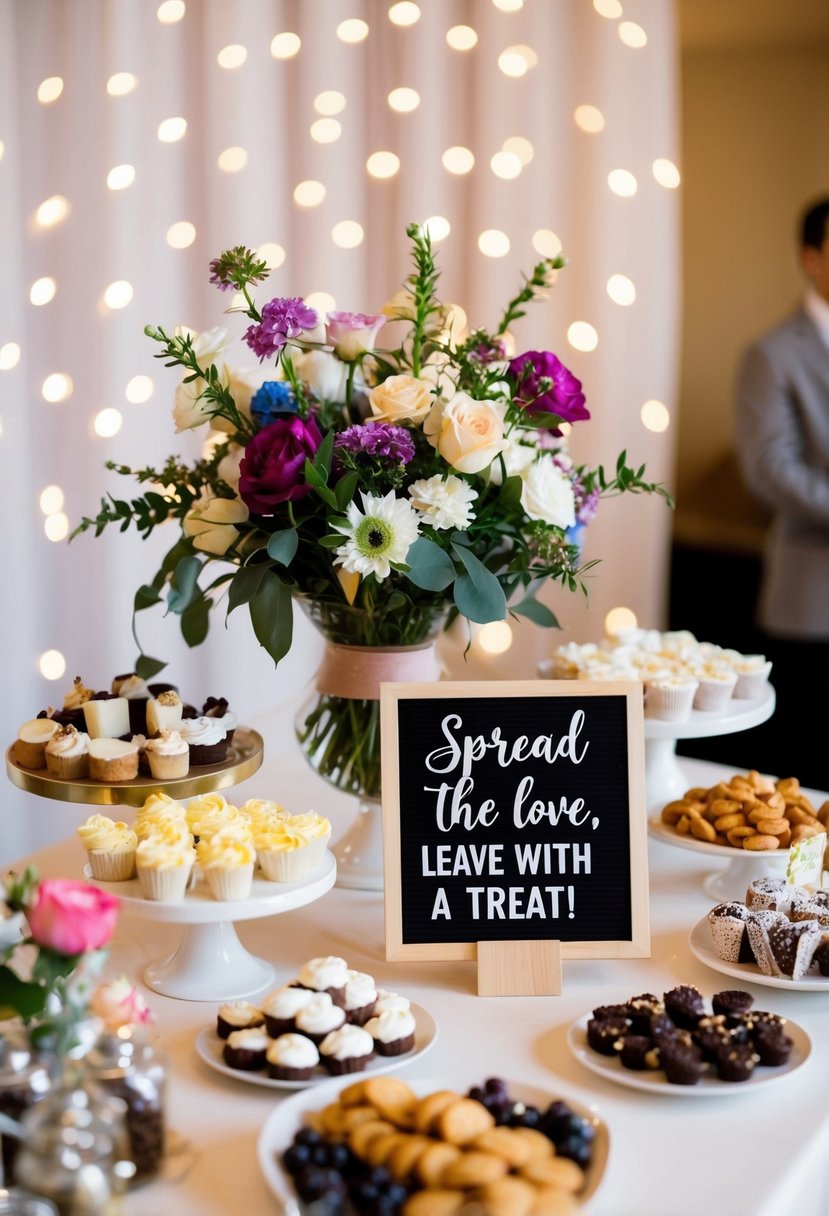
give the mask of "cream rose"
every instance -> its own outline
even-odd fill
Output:
[[[328,352],[317,350],[310,350],[302,352],[292,352],[293,367],[298,378],[307,384],[310,391],[318,398],[325,401],[345,401],[348,369],[347,365]]]
[[[222,557],[236,541],[240,534],[236,524],[246,521],[249,516],[248,507],[238,498],[230,499],[207,496],[202,496],[193,505],[181,523],[185,535],[192,537],[195,548]]]
[[[395,424],[407,421],[418,422],[425,418],[432,406],[434,399],[427,383],[409,375],[402,374],[389,377],[367,394],[374,419]]]
[[[247,419],[251,419],[250,403],[255,392],[267,381],[281,378],[281,369],[277,370],[272,366],[237,369],[232,369],[224,364],[222,381],[229,389],[237,409]],[[226,433],[233,433],[236,429],[229,419],[216,415],[210,421],[214,429]]]
[[[503,401],[476,401],[464,392],[457,392],[449,402],[437,401],[424,422],[424,431],[429,441],[449,464],[460,472],[469,473],[481,472],[502,452],[510,445],[504,434],[504,422],[507,406]]]
[[[534,443],[518,442],[510,439],[502,455],[507,477],[523,474],[535,460],[540,450]],[[501,460],[493,461],[489,474],[492,483],[498,485],[502,484]],[[532,432],[521,432],[529,437]]]
[[[542,521],[565,530],[575,524],[575,498],[571,481],[556,465],[551,456],[545,454],[521,474],[523,482],[521,500],[522,506],[529,518]]]
[[[240,464],[246,449],[240,444],[230,444],[227,453],[220,461],[217,468],[218,475],[224,482],[234,490],[238,492],[238,486],[240,475]]]

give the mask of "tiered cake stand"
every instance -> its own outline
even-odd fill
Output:
[[[336,879],[336,861],[327,851],[323,865],[301,882],[278,884],[255,878],[250,898],[237,901],[213,901],[203,883],[198,881],[179,904],[142,899],[137,881],[95,884],[116,894],[132,915],[150,921],[184,926],[179,944],[169,957],[149,963],[142,975],[152,990],[173,998],[203,1001],[235,1000],[261,990],[272,983],[276,972],[271,964],[250,954],[239,940],[233,922],[268,917],[312,903],[332,887]],[[110,785],[89,780],[69,781],[53,777],[43,770],[33,771],[17,766],[11,748],[6,753],[7,772],[13,784],[26,791],[53,800],[103,806],[141,806],[151,793],[163,793],[179,800],[233,787],[259,770],[263,757],[263,740],[256,730],[237,728],[223,764],[204,766],[182,778],[164,782],[142,777]]]

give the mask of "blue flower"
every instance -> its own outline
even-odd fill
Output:
[[[297,413],[297,406],[293,391],[290,385],[283,381],[266,381],[252,397],[250,407],[252,416],[259,429],[286,415],[292,415]]]

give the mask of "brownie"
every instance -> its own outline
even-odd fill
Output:
[[[755,1030],[753,1037],[753,1045],[762,1065],[773,1067],[781,1066],[787,1062],[791,1054],[794,1044],[793,1040],[779,1027],[768,1024],[761,1024]]]
[[[773,968],[783,975],[796,980],[803,978],[811,966],[816,949],[821,942],[823,931],[817,920],[809,920],[794,922],[781,920],[768,927],[768,945],[771,955]]]
[[[705,1066],[699,1049],[692,1044],[687,1045],[678,1039],[671,1040],[665,1035],[660,1045],[660,1062],[669,1083],[680,1085],[694,1085],[700,1080]]]
[[[699,1021],[706,1013],[704,1001],[701,993],[695,987],[688,985],[681,985],[664,994],[664,1000],[665,1010],[677,1027],[684,1029],[691,1030],[695,1028]]]
[[[823,940],[814,953],[813,960],[817,965],[821,975],[825,976],[829,976],[829,935],[825,934]]]
[[[624,1018],[613,1019],[609,1018],[603,1019],[590,1018],[587,1025],[587,1038],[589,1046],[602,1055],[611,1056],[615,1055],[619,1049],[616,1044],[626,1036],[628,1028],[627,1022]]]
[[[596,1007],[592,1012],[593,1018],[600,1020],[627,1018],[627,1004],[617,1004]]]
[[[731,1082],[740,1082],[749,1080],[759,1059],[751,1044],[731,1044],[716,1057],[716,1067],[718,1076],[721,1080]]]
[[[643,1070],[656,1064],[654,1040],[648,1035],[628,1034],[623,1041],[620,1056],[620,1060],[623,1066],[632,1070]],[[651,1063],[647,1060],[651,1055]]]
[[[750,993],[739,990],[727,990],[713,994],[712,1007],[715,1015],[722,1015],[743,1014],[750,1010],[755,999]]]
[[[663,1013],[665,1009],[663,1002],[653,994],[646,993],[632,998],[627,1004],[626,1011],[631,1024],[631,1032],[636,1035],[646,1034],[650,1033],[652,1018]]]
[[[703,1019],[694,1033],[694,1039],[702,1054],[704,1060],[710,1063],[714,1062],[720,1053],[728,1048],[732,1041],[731,1033],[722,1018]],[[702,1024],[707,1021],[707,1025]]]
[[[784,879],[766,877],[753,880],[748,887],[745,903],[750,908],[756,910],[778,910],[787,906],[790,897],[791,889]]]

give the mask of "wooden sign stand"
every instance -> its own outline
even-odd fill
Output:
[[[642,685],[636,681],[605,683],[539,680],[381,685],[386,960],[477,960],[479,995],[560,995],[562,988],[562,959],[648,957],[650,953]]]

